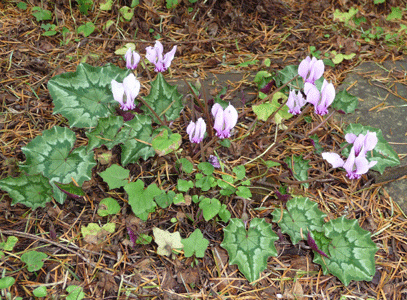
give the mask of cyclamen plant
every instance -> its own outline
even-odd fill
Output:
[[[163,56],[164,46],[157,40],[155,45],[147,47],[145,57],[154,67],[156,78],[152,81],[150,93],[144,98],[139,95],[141,86],[133,72],[143,60],[135,51],[128,49],[125,55],[127,71],[111,65],[96,68],[82,63],[74,73],[57,75],[47,84],[55,105],[54,113],[60,113],[67,118],[71,127],[91,128],[86,134],[89,140],[87,147],[82,146],[72,150],[75,140],[75,133],[68,128],[56,127],[46,131],[22,149],[27,159],[21,167],[28,175],[0,180],[0,187],[9,193],[14,203],[22,203],[33,208],[44,206],[53,197],[60,203],[64,203],[67,193],[71,196],[84,196],[81,185],[92,177],[92,168],[96,165],[93,150],[103,145],[110,149],[120,144],[122,167],[114,164],[99,174],[111,189],[123,187],[134,214],[145,222],[157,207],[165,208],[172,204],[187,204],[187,196],[197,205],[205,221],[215,218],[220,222],[229,223],[224,228],[224,239],[221,245],[229,252],[230,264],[237,264],[240,270],[249,281],[256,281],[266,267],[268,258],[278,254],[274,244],[278,237],[273,231],[271,224],[260,218],[248,219],[246,203],[252,196],[250,191],[251,179],[246,176],[246,169],[243,164],[232,168],[233,175],[227,173],[227,160],[220,162],[218,156],[210,155],[205,162],[195,163],[198,156],[194,152],[193,163],[181,154],[182,137],[180,133],[175,133],[166,125],[178,118],[183,107],[177,88],[167,83],[162,75],[170,66],[175,54],[177,46]],[[295,244],[302,240],[307,241],[314,253],[314,262],[320,264],[324,273],[334,274],[346,285],[352,280],[371,280],[375,270],[374,256],[377,250],[368,232],[360,228],[356,220],[348,220],[343,217],[325,222],[326,215],[318,209],[317,204],[307,198],[293,195],[285,207],[277,208],[272,212],[273,219]],[[325,68],[323,61],[308,57],[297,66],[288,66],[273,78],[282,88],[298,77],[303,78],[303,89],[296,93],[292,85],[288,96],[281,92],[262,95],[264,104],[259,111],[254,105],[253,110],[265,124],[270,117],[278,124],[294,116],[298,115],[267,149],[265,153],[277,145],[301,119],[306,110],[300,111],[308,103],[314,105],[316,114],[323,116],[327,114],[329,105],[340,111],[351,112],[356,108],[357,99],[341,92],[336,95],[334,86],[322,78]],[[379,130],[352,124],[345,131],[345,140],[353,146],[349,151],[346,147],[342,153],[347,158],[346,162],[336,153],[322,153],[322,157],[335,168],[342,167],[346,170],[348,179],[360,179],[371,167],[382,173],[386,166],[393,166],[399,163],[397,155],[387,144]],[[205,98],[205,114],[194,121],[197,116],[192,116],[185,130],[190,142],[203,150],[215,140],[222,143],[233,137],[233,129],[238,121],[238,112],[230,103],[224,108],[217,102],[210,109]],[[179,177],[176,188],[166,191],[153,182],[146,187],[141,179],[130,183],[130,171],[124,168],[128,164],[137,162],[141,157],[145,160],[155,155],[164,156],[173,152],[176,158]],[[198,228],[187,239],[181,239],[179,232],[172,233],[155,228],[153,232],[158,247],[157,254],[171,256],[171,249],[184,249],[184,257],[203,257],[209,243]],[[307,185],[309,163],[300,157],[292,157],[286,161],[296,179]],[[241,218],[232,218],[224,200],[234,195],[245,203]],[[217,132],[210,141],[205,141],[207,124]],[[132,114],[132,118],[125,120],[115,111],[118,103],[121,111]],[[133,245],[138,241],[136,234],[127,226],[129,237]],[[281,162],[270,161],[267,168],[281,166]],[[39,148],[48,149],[48,153],[38,157]],[[275,191],[280,199],[287,199],[288,195]],[[144,236],[142,243],[149,243],[152,237]],[[279,97],[287,101],[280,105]],[[267,81],[267,92],[272,87]],[[321,91],[316,87],[322,82]],[[33,186],[36,190],[33,196]]]

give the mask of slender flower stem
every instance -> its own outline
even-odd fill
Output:
[[[189,84],[185,79],[183,79],[185,83],[189,89],[191,93],[194,97],[200,107],[204,113],[207,120],[208,130],[208,134],[211,138],[213,135],[213,130],[212,125],[210,121],[211,120],[210,117],[209,111],[206,99],[206,96],[205,98],[204,96],[205,105],[203,105],[198,97],[195,93],[191,86]],[[194,105],[194,103],[191,104]],[[205,92],[204,95],[205,96]]]
[[[209,142],[205,144],[205,146],[201,148],[201,151],[196,154],[192,157],[192,160],[196,160],[201,153],[204,153],[205,150],[217,140],[217,137],[213,137]]]
[[[148,77],[150,82],[152,81],[152,78],[149,71],[144,62],[144,59],[142,58],[141,57],[140,62],[145,70],[146,70],[147,74]]]
[[[151,111],[158,120],[162,126],[166,126],[166,123],[163,121],[162,120],[157,114],[142,97],[137,98]]]
[[[335,114],[336,110],[333,110],[320,124],[308,133],[306,135],[307,137],[311,135],[317,131],[319,127],[320,128],[322,126]]]

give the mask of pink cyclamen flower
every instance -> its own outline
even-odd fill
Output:
[[[299,90],[297,95],[293,89],[292,91],[290,91],[288,99],[286,104],[289,108],[289,110],[288,112],[294,115],[300,114],[301,112],[301,108],[305,105],[306,101],[300,91]]]
[[[123,81],[123,83],[120,83],[113,79],[111,82],[112,91],[114,100],[120,103],[120,108],[125,111],[134,109],[135,105],[134,101],[138,94],[140,89],[140,83],[131,72]]]
[[[134,51],[130,48],[129,47],[125,55],[126,64],[126,68],[133,70],[137,68],[138,64],[140,61],[140,55]]]
[[[364,155],[369,151],[373,150],[375,147],[378,141],[376,134],[376,132],[371,132],[367,131],[366,135],[360,133],[357,137],[354,133],[349,133],[345,135],[345,138],[348,143],[352,144],[355,149],[355,154],[357,157],[360,153],[364,153]]]
[[[163,48],[162,44],[158,41],[157,40],[154,47],[148,46],[150,47],[146,47],[146,57],[150,62],[151,63],[155,65],[155,72],[163,72],[167,70],[171,64],[171,62],[174,58],[177,47],[178,46],[174,46],[172,50],[163,56]]]
[[[236,125],[238,118],[238,114],[235,108],[230,104],[224,111],[219,103],[215,103],[212,108],[211,112],[215,119],[213,128],[216,130],[217,134],[216,134],[220,139],[229,138],[231,134],[230,132],[232,128]]]
[[[368,161],[365,156],[365,153],[361,152],[356,157],[355,152],[355,147],[352,147],[348,158],[345,163],[342,159],[337,153],[322,153],[322,157],[329,163],[331,164],[333,168],[343,167],[346,170],[348,179],[358,179],[377,163],[377,161],[373,161],[369,162]]]
[[[186,130],[189,136],[190,141],[193,143],[199,143],[203,140],[205,132],[206,132],[206,125],[205,121],[201,118],[199,118],[196,122],[196,123],[191,121]]]
[[[328,109],[327,108],[331,105],[335,98],[335,89],[332,83],[328,83],[324,78],[323,86],[322,84],[321,92],[319,92],[315,85],[310,83],[306,82],[304,86],[304,91],[307,97],[306,100],[315,106],[315,113],[320,115],[324,115],[328,113]]]
[[[298,74],[303,78],[304,82],[308,82],[312,84],[322,76],[324,72],[324,64],[322,60],[318,60],[314,57],[311,59],[308,55],[299,65],[298,70]]]

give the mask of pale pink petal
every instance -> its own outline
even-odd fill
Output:
[[[344,162],[340,156],[336,153],[332,153],[324,152],[323,154],[322,152],[322,157],[329,163],[331,164],[333,168],[335,168],[342,167],[344,164]]]
[[[357,137],[355,134],[351,133],[347,133],[345,136],[346,141],[351,144],[353,144]]]
[[[225,110],[224,113],[225,130],[229,131],[236,125],[238,118],[238,113],[236,109],[230,104],[229,105]]]
[[[120,105],[123,105],[124,89],[123,84],[116,81],[117,80],[112,80],[111,83],[112,91],[114,100],[120,103]]]
[[[176,52],[177,46],[174,46],[172,50],[170,52],[166,53],[163,60],[163,64],[166,70],[167,69],[170,67],[171,63],[171,62],[174,58]]]
[[[215,103],[212,107],[211,112],[214,117],[215,117],[218,111],[221,110],[223,111],[222,107],[219,103]]]
[[[310,70],[310,66],[311,60],[309,56],[307,56],[299,65],[298,70],[298,74],[305,80],[306,76],[307,77]]]
[[[366,174],[369,169],[369,164],[367,160],[364,156],[360,155],[355,158],[355,162],[356,168],[355,173],[359,175]]]
[[[378,141],[378,139],[376,135],[376,132],[370,132],[368,131],[366,135],[364,144],[365,150],[366,151],[370,151],[374,149]]]
[[[305,83],[304,89],[305,93],[307,96],[306,101],[314,105],[315,107],[318,105],[320,98],[320,93],[317,88],[313,84],[309,83]]]

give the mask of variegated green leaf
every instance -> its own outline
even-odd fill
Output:
[[[9,193],[10,196],[13,200],[12,205],[19,203],[23,204],[34,209],[38,207],[45,207],[46,203],[52,201],[52,187],[49,183],[49,179],[45,177],[42,174],[32,175],[33,176],[22,175],[16,178],[10,177],[0,180],[0,189],[1,189]]]
[[[22,150],[26,157],[26,162],[19,167],[30,175],[41,173],[52,182],[56,181],[63,184],[71,182],[73,178],[80,187],[84,181],[91,179],[92,169],[96,164],[93,157],[93,152],[86,153],[85,147],[83,146],[72,150],[76,140],[75,134],[70,129],[57,126],[44,131],[42,136],[38,136],[25,146]],[[61,191],[53,184],[54,197],[57,202],[63,203],[66,198],[66,194]]]
[[[177,86],[173,86],[167,83],[161,73],[158,73],[156,78],[151,84],[151,90],[149,95],[144,99],[162,119],[162,113],[166,116],[167,120],[174,120],[180,116],[180,113],[183,107],[181,100],[182,97],[177,90]],[[152,113],[145,107],[142,109],[149,114],[154,118],[155,122],[159,123],[158,122]]]
[[[304,197],[294,197],[286,203],[287,210],[276,209],[272,212],[273,222],[277,222],[280,227],[282,232],[289,235],[293,244],[297,244],[301,240],[307,238],[307,231],[312,230],[321,231],[326,215],[318,209],[318,204]]]
[[[119,132],[123,124],[123,117],[119,116],[113,116],[113,115],[107,118],[103,118],[99,119],[97,126],[90,132],[85,132],[89,140],[87,150],[89,151],[104,145],[110,150],[116,145],[126,142],[126,140],[120,139],[118,138]]]
[[[122,151],[121,156],[121,162],[123,166],[125,166],[130,163],[135,163],[140,157],[146,160],[150,157],[154,156],[155,152],[151,145],[152,138],[152,134],[151,117],[144,115],[136,115],[132,120],[124,123],[124,127],[116,137],[117,140],[127,140],[121,146]]]
[[[229,255],[229,264],[237,264],[239,269],[250,282],[257,280],[260,276],[260,274],[267,266],[267,261],[270,256],[277,256],[277,251],[274,245],[274,241],[278,240],[278,236],[273,232],[270,224],[266,223],[264,219],[255,218],[251,220],[249,229],[247,232],[245,225],[241,219],[231,219],[229,225],[224,228],[224,239],[221,246],[226,249]]]
[[[113,99],[111,89],[111,81],[114,79],[120,82],[129,74],[129,71],[110,64],[102,67],[94,67],[82,62],[75,72],[69,72],[58,75],[49,80],[48,84],[48,88],[54,103],[54,113],[59,113],[68,119],[71,127],[87,128],[96,126],[99,118],[108,117],[113,111],[112,106],[118,103]]]
[[[372,241],[370,232],[361,228],[356,220],[349,220],[343,217],[327,222],[323,227],[323,232],[325,236],[322,240],[314,235],[318,247],[330,257],[328,259],[315,252],[314,262],[320,264],[324,274],[329,273],[336,276],[346,286],[353,280],[359,281],[364,280],[371,281],[375,273],[375,254],[378,249],[375,243]]]

